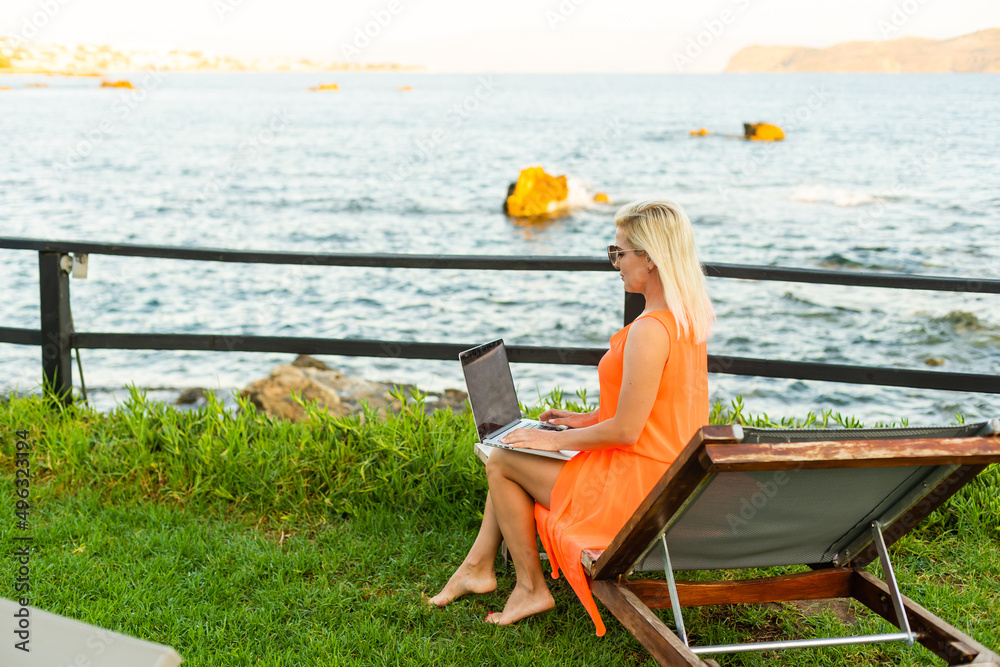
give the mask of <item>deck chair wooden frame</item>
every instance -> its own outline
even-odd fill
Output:
[[[900,593],[895,583],[887,549],[989,465],[1000,461],[1000,419],[961,427],[844,430],[745,429],[739,426],[706,426],[700,429],[612,542],[605,550],[585,550],[582,557],[594,594],[643,645],[661,665],[716,666],[717,662],[699,657],[706,654],[885,641],[919,642],[949,664],[1000,665],[999,656]],[[709,561],[703,568],[686,550],[724,553],[741,567],[763,567],[792,564],[798,547],[794,531],[783,548],[793,555],[764,553],[775,539],[775,530],[756,541],[701,527],[714,510],[711,487],[723,503],[742,473],[760,489],[761,474],[789,480],[797,477],[806,488],[818,479],[832,489],[846,480],[887,478],[892,493],[855,522],[837,546],[817,558],[801,561],[813,571],[755,580],[675,583],[672,570],[731,569]],[[852,597],[901,630],[899,634],[700,647],[689,646],[681,623],[683,607],[741,603],[758,603]],[[668,581],[629,578],[634,571],[647,570],[650,559],[663,564]],[[651,610],[672,608],[679,629],[676,634]],[[871,574],[864,568],[881,556],[886,582]],[[759,553],[745,556],[738,552],[743,541],[752,544]],[[775,496],[772,514],[782,517],[781,490]],[[705,502],[708,508],[698,520],[696,506]],[[698,531],[708,536],[709,545],[699,545]],[[670,558],[674,551],[681,555],[671,565]]]

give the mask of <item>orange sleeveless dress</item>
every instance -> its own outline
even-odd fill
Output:
[[[707,350],[705,342],[696,344],[687,337],[678,341],[676,323],[670,310],[657,310],[641,316],[655,318],[669,333],[670,347],[652,411],[635,446],[582,452],[564,465],[554,484],[549,510],[536,503],[534,511],[538,533],[552,566],[552,578],[558,578],[560,568],[593,620],[598,636],[603,636],[605,628],[590,590],[589,581],[580,560],[584,548],[606,548],[697,430],[708,422]],[[603,422],[616,414],[623,373],[623,353],[630,324],[612,336],[609,350],[599,363],[600,399],[598,419]]]

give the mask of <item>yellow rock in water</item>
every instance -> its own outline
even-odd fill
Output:
[[[597,203],[610,203],[610,200],[607,194],[602,192],[597,192],[593,197],[593,201]]]
[[[520,172],[518,179],[509,192],[505,204],[505,212],[509,215],[515,217],[529,217],[544,216],[558,211],[559,205],[568,195],[568,188],[566,175],[554,176],[545,173],[542,167],[529,167]]]
[[[398,91],[411,91],[413,90],[412,86],[406,85],[405,86],[401,86],[396,89]]]
[[[693,136],[704,136],[709,134],[709,131],[705,128],[703,127],[698,130],[691,131],[690,134]]]
[[[744,123],[744,138],[749,140],[760,141],[780,141],[785,138],[784,131],[779,127],[768,123],[748,124]]]
[[[102,81],[101,87],[114,88],[123,88],[132,89],[133,87],[130,81],[126,80],[120,80],[118,81]]]
[[[326,91],[339,90],[339,84],[333,83],[329,84],[322,84],[318,86],[313,87],[309,87],[308,90],[315,91]]]

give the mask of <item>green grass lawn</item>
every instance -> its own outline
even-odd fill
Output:
[[[52,413],[38,398],[16,398],[0,405],[0,504],[8,519],[0,523],[3,553],[12,551],[15,529],[13,432],[25,428],[33,445],[32,522],[36,545],[31,568],[35,606],[123,633],[173,646],[189,665],[368,665],[372,664],[655,665],[640,644],[603,608],[608,633],[600,638],[564,580],[551,581],[556,610],[503,629],[480,622],[489,610],[500,610],[514,583],[513,570],[501,574],[497,593],[460,600],[445,610],[428,607],[422,597],[438,592],[474,538],[486,486],[479,463],[473,458],[470,415],[424,414],[418,399],[397,417],[336,419],[313,411],[304,423],[274,422],[248,410],[228,416],[217,403],[189,414],[149,402],[137,391],[126,405],[108,416],[77,408]],[[903,592],[987,646],[1000,650],[1000,479],[993,468],[891,549]],[[846,625],[831,611],[804,613],[793,604],[722,607],[684,611],[693,643],[720,643],[769,638],[781,632],[801,637],[886,631],[889,626],[856,604]],[[719,657],[721,665],[829,665],[934,664],[934,657],[921,647],[870,646]],[[2,597],[13,598],[12,575],[3,575]],[[733,411],[715,410],[716,422],[733,417]]]

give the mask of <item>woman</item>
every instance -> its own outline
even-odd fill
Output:
[[[520,429],[504,437],[505,444],[541,450],[578,450],[582,452],[568,462],[493,448],[486,467],[489,487],[480,531],[468,555],[432,603],[442,607],[466,593],[486,593],[495,590],[494,559],[504,538],[516,569],[516,584],[501,613],[490,613],[485,621],[505,625],[552,608],[555,604],[543,576],[535,536],[537,529],[556,578],[560,567],[594,621],[599,637],[605,631],[580,561],[581,549],[606,547],[697,430],[708,422],[707,357],[705,342],[714,317],[689,220],[679,205],[664,199],[627,204],[615,214],[616,244],[609,247],[609,257],[620,273],[626,291],[644,294],[646,307],[641,316],[611,337],[610,350],[599,363],[600,399],[599,409],[585,414],[549,409],[540,419],[570,428],[555,432]]]

